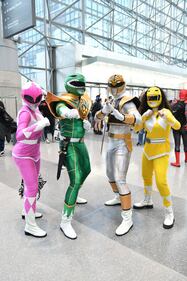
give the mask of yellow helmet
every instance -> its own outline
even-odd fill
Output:
[[[156,108],[159,107],[160,103],[161,105],[162,99],[162,94],[159,88],[157,87],[152,87],[148,89],[147,92],[147,102],[148,106],[152,108]]]
[[[108,86],[111,93],[114,97],[119,95],[124,91],[125,87],[125,82],[122,75],[121,75],[115,74],[117,75],[112,75],[108,80]]]

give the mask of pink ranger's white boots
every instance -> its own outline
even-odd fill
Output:
[[[48,235],[47,234],[45,231],[38,227],[38,226],[36,223],[35,219],[36,201],[36,197],[24,197],[24,203],[25,221],[26,221],[25,228],[25,235],[33,236],[34,237],[38,238],[42,238]]]

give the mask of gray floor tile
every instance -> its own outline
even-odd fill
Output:
[[[24,236],[24,222],[20,217],[23,201],[19,199],[17,190],[20,182],[20,177],[11,157],[11,145],[6,145],[6,156],[0,158],[0,209],[1,213],[0,220],[0,251],[1,255],[0,264],[0,281],[6,281],[33,281],[37,280],[46,281],[69,281],[75,279],[79,281],[122,281],[138,281],[166,281],[175,280],[180,281],[187,280],[187,185],[186,180],[187,166],[183,163],[180,169],[170,167],[168,179],[172,190],[176,220],[175,227],[169,231],[162,228],[163,214],[160,196],[156,190],[154,194],[154,210],[133,211],[134,227],[125,237],[115,237],[115,230],[121,221],[119,207],[104,207],[104,202],[111,198],[112,194],[105,173],[105,162],[106,142],[101,156],[100,147],[102,136],[96,136],[90,133],[86,139],[91,159],[92,171],[80,192],[81,196],[88,199],[88,204],[83,206],[77,206],[73,223],[79,238],[74,241],[69,240],[59,231],[59,226],[65,191],[68,184],[68,177],[66,171],[63,171],[60,180],[56,182],[56,173],[58,153],[58,143],[47,144],[43,143],[41,147],[42,157],[42,165],[41,169],[43,177],[48,181],[43,191],[38,206],[44,213],[44,218],[38,221],[39,225],[48,231],[48,236],[44,239],[36,239]],[[130,185],[134,201],[142,198],[141,160],[142,148],[134,146],[127,180]],[[174,156],[172,151],[171,158]]]

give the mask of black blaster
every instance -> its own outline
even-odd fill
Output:
[[[66,166],[66,157],[68,145],[70,141],[70,138],[66,137],[61,141],[60,142],[59,160],[58,162],[57,177],[57,181],[60,178],[61,172],[63,166]]]

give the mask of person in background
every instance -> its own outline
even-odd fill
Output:
[[[87,116],[89,122],[90,122],[92,128],[93,126],[93,122],[94,120],[91,113],[91,110],[90,110],[88,114],[88,118]],[[91,100],[91,107],[92,109],[93,104],[93,100]]]
[[[5,152],[4,153],[5,145],[5,137],[7,134],[7,130],[5,124],[4,119],[3,115],[4,117],[5,108],[4,104],[1,100],[0,102],[0,157],[3,156]]]
[[[52,142],[56,141],[55,140],[54,138],[55,124],[55,119],[53,115],[51,113],[49,109],[45,100],[45,96],[47,95],[44,95],[44,99],[41,102],[39,106],[39,109],[43,116],[44,117],[48,118],[49,122],[50,122],[50,126],[44,127],[43,133],[44,135],[44,139],[46,143],[50,143],[50,140],[48,138],[48,133],[51,133],[52,138]]]
[[[94,120],[94,119],[96,112],[102,109],[102,104],[101,102],[102,100],[99,94],[98,96],[97,94],[95,102],[93,104],[91,111],[92,116],[93,120]],[[102,127],[103,125],[101,121],[99,124],[98,124],[94,122],[93,126],[93,130],[95,134],[102,135]]]
[[[174,100],[171,104],[171,107],[173,114],[178,121],[180,122],[181,126],[180,130],[174,130],[173,128],[173,134],[175,146],[175,162],[172,162],[171,165],[175,167],[180,167],[180,150],[181,138],[182,138],[184,150],[185,157],[184,158],[185,163],[187,163],[187,90],[180,90],[179,94],[179,98],[178,100]]]
[[[139,131],[138,134],[138,141],[136,145],[138,146],[139,145],[143,145],[145,142],[146,133],[144,129],[143,129]],[[139,97],[141,103],[141,99],[145,92],[146,91],[142,91],[142,92]]]
[[[96,113],[96,123],[108,116],[108,134],[109,138],[106,161],[106,170],[108,179],[113,192],[114,192],[114,198],[104,203],[107,206],[121,205],[121,212],[122,222],[117,228],[115,233],[118,236],[124,235],[129,232],[133,225],[131,202],[131,192],[126,181],[127,174],[129,166],[132,148],[131,127],[141,122],[141,117],[137,109],[141,103],[137,97],[133,97],[127,96],[125,92],[126,84],[122,75],[114,74],[108,80],[108,85],[110,92],[113,96],[114,100],[112,104],[108,102],[104,105],[102,109]]]
[[[143,129],[139,131],[138,134],[138,141],[136,145],[138,146],[139,145],[143,145],[145,142],[145,138],[146,134],[144,129]]]
[[[152,195],[152,189],[153,173],[155,174],[156,184],[163,201],[164,211],[165,209],[165,215],[163,224],[163,228],[168,229],[173,227],[175,221],[174,216],[172,205],[171,194],[169,186],[167,182],[167,172],[169,163],[170,143],[170,134],[171,128],[176,130],[180,129],[180,124],[175,118],[171,112],[170,107],[165,95],[164,91],[160,88],[155,86],[148,89],[143,96],[141,102],[140,108],[139,110],[142,115],[142,123],[135,125],[135,130],[139,131],[143,128],[147,131],[146,140],[142,157],[142,173],[144,184],[144,200],[133,205],[133,209],[141,209],[145,208],[149,209],[153,208]]]
[[[1,100],[0,103],[0,157],[5,155],[5,140],[8,142],[12,141],[11,140],[11,134],[15,133],[17,128],[16,122],[13,119],[6,111],[4,104]]]
[[[17,143],[15,145],[12,151],[12,155],[18,169],[21,175],[24,182],[24,203],[25,227],[25,235],[29,235],[38,238],[43,238],[48,234],[37,225],[35,220],[36,216],[36,198],[38,191],[38,179],[40,172],[40,142],[42,134],[43,128],[50,125],[49,120],[43,117],[38,108],[42,98],[42,89],[36,83],[32,82],[27,82],[22,89],[21,95],[23,101],[23,105],[18,113],[17,120],[18,126],[16,134]],[[40,218],[43,215],[39,215]]]

